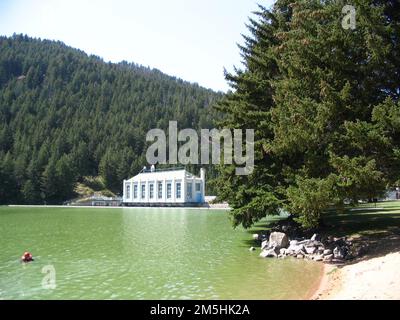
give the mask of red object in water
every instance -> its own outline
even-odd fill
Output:
[[[29,252],[25,252],[21,258],[22,261],[24,262],[28,262],[33,261],[33,257],[31,253]]]

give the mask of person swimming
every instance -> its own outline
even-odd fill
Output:
[[[22,256],[21,258],[21,262],[25,262],[26,263],[34,261],[32,254],[29,252],[25,252]]]

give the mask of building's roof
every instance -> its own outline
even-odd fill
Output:
[[[180,171],[186,171],[184,167],[172,168],[168,168],[160,169],[154,168],[153,170],[150,168],[145,167],[138,173],[148,173],[163,172]]]
[[[174,168],[156,169],[150,170],[152,169],[145,168],[140,171],[137,175],[127,180],[132,180],[139,177],[145,179],[153,179],[155,175],[156,177],[161,176],[170,175],[174,177],[185,178],[199,178],[186,170],[186,169],[182,167],[183,168]]]

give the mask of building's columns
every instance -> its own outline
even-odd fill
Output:
[[[173,201],[176,202],[177,200],[176,196],[176,192],[177,188],[176,187],[176,182],[177,184],[176,178],[174,178],[172,183],[173,187]]]
[[[186,177],[184,177],[182,181],[182,192],[183,202],[186,202],[187,198],[186,200]]]
[[[123,180],[123,202],[127,201],[126,200],[126,180]]]
[[[150,183],[147,179],[146,184],[146,193],[145,191],[146,198],[146,202],[150,202]]]
[[[143,202],[142,195],[142,182],[140,179],[138,182],[138,202]]]
[[[206,182],[205,178],[206,170],[203,168],[201,168],[200,171],[200,177],[202,181],[201,185],[202,199],[203,203],[205,200],[205,182]]]
[[[164,202],[167,202],[167,184],[166,179],[164,179],[163,184],[163,198]]]

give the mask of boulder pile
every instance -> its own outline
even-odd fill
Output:
[[[309,239],[305,239],[303,238],[290,240],[286,234],[282,232],[272,232],[269,236],[268,240],[264,237],[257,237],[257,240],[261,240],[261,257],[267,257],[284,258],[289,256],[301,259],[307,259],[316,261],[331,262],[342,262],[346,260],[354,258],[351,248],[352,243],[344,238],[334,238],[330,237],[322,240],[316,233]],[[255,234],[252,238],[256,239]]]

